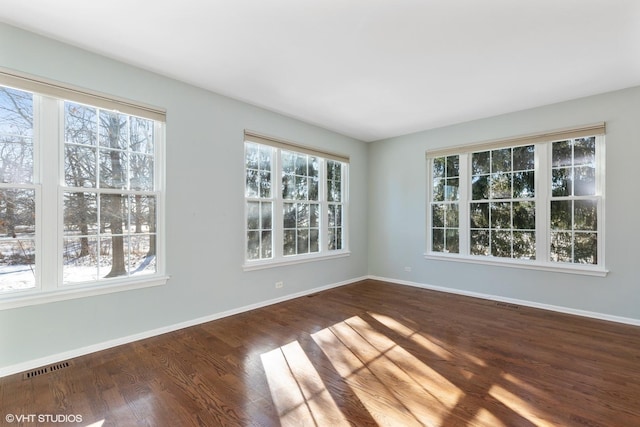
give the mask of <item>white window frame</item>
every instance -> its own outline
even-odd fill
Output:
[[[273,148],[273,153],[271,175],[271,199],[263,199],[246,196],[246,189],[243,184],[244,200],[244,221],[243,270],[248,271],[315,261],[350,256],[349,245],[349,158],[343,155],[320,150],[251,131],[245,129],[243,144],[253,143]],[[318,201],[301,201],[305,203],[320,204],[319,233],[319,252],[288,255],[284,255],[283,250],[284,237],[283,210],[285,200],[282,194],[282,179],[283,171],[281,163],[281,151],[288,151],[315,156],[320,159],[320,164],[318,195]],[[247,252],[248,241],[247,234],[247,201],[265,201],[269,200],[273,203],[272,220],[272,257],[267,259],[247,259]],[[327,160],[334,160],[342,163],[342,227],[342,248],[330,250],[328,246],[328,206],[337,202],[329,202],[327,196]],[[243,181],[247,175],[245,150],[243,148]]]
[[[33,93],[34,129],[34,175],[32,187],[36,188],[36,250],[35,287],[0,292],[0,310],[47,303],[161,285],[167,282],[165,252],[165,112],[160,109],[49,80],[0,68],[0,85]],[[154,191],[156,198],[156,273],[138,276],[124,276],[71,284],[63,284],[63,193],[67,188],[64,182],[64,100],[117,111],[125,114],[154,120]],[[128,190],[116,193],[127,194]]]
[[[605,171],[605,122],[593,124],[486,142],[427,151],[426,238],[426,246],[425,259],[519,268],[605,277],[608,273],[605,262]],[[529,260],[476,255],[470,255],[470,205],[473,201],[471,190],[471,155],[475,152],[511,147],[523,146],[535,144],[535,196],[531,200],[535,202],[536,222],[536,259]],[[552,142],[583,137],[596,136],[596,193],[593,197],[597,199],[597,264],[589,264],[554,262],[550,258],[550,243],[552,228],[550,222]],[[459,203],[459,254],[432,251],[432,227],[433,159],[451,155],[459,155],[460,172]]]

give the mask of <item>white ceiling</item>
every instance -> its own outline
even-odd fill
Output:
[[[178,0],[118,0],[98,1],[76,0],[0,0],[0,20],[107,56],[366,141],[370,141],[633,86],[640,85],[640,0]]]

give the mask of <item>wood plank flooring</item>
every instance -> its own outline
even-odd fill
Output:
[[[19,374],[0,379],[1,425],[182,426],[491,426],[621,426],[640,426],[640,328],[376,281],[368,280],[73,359],[72,366],[26,380]],[[5,414],[51,414],[80,415],[83,423],[6,423]]]

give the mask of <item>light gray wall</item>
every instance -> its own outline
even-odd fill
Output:
[[[0,368],[160,328],[367,275],[367,224],[368,146],[364,143],[167,78],[5,25],[0,23],[0,66],[163,107],[167,109],[167,160],[166,165],[167,197],[167,271],[172,277],[166,286],[157,287],[15,309],[0,311]],[[249,272],[242,271],[243,251],[243,132],[244,128],[349,155],[351,159],[350,180],[351,210],[350,246],[352,253],[350,257]],[[284,281],[284,289],[274,289],[275,281]]]
[[[523,300],[537,304],[553,305],[573,310],[583,310],[600,314],[640,320],[640,228],[638,222],[640,207],[635,176],[640,158],[640,87],[629,89],[437,129],[376,142],[370,145],[369,162],[370,177],[369,192],[370,213],[369,220],[369,271],[372,275],[461,291]],[[606,265],[611,272],[604,278],[430,260],[423,259],[426,246],[426,150],[503,138],[572,126],[594,123],[606,121]],[[412,272],[406,272],[403,267],[412,267]]]

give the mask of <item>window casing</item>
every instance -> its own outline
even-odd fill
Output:
[[[500,141],[427,152],[429,181],[427,219],[427,258],[442,259],[598,275],[606,274],[604,263],[604,123]]]
[[[347,242],[347,220],[348,200],[347,196],[348,158],[315,150],[252,133],[245,132],[245,270],[306,261],[322,258],[348,255]]]
[[[124,108],[128,113],[117,112],[118,100],[108,103],[106,97],[15,74],[0,72],[0,174],[0,273],[0,309],[81,297],[165,283],[163,237],[163,176],[164,122],[160,113],[151,113],[127,103]],[[84,103],[93,99],[101,106]]]

